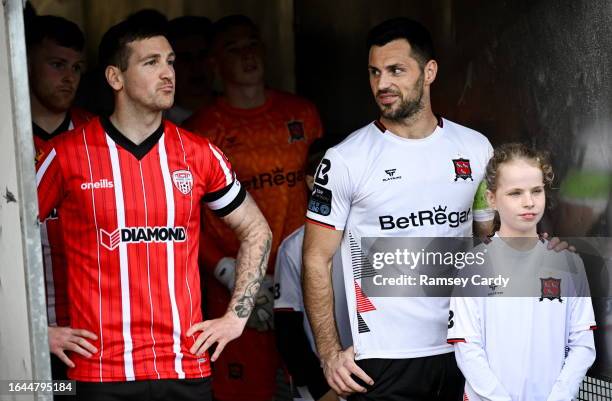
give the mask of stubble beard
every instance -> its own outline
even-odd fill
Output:
[[[425,108],[422,101],[424,92],[423,87],[423,83],[424,77],[422,73],[421,74],[415,85],[416,93],[414,97],[402,99],[398,106],[395,109],[391,106],[381,106],[381,113],[384,118],[391,121],[400,123],[413,117]]]

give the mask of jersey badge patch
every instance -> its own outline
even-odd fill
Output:
[[[319,214],[323,216],[327,216],[331,213],[332,195],[332,191],[328,189],[315,184],[309,200],[308,206],[308,210],[314,213]]]
[[[455,176],[455,182],[460,178],[464,180],[469,179],[473,181],[471,168],[469,159],[461,158],[457,159],[452,160],[454,166]]]
[[[192,189],[193,185],[193,178],[191,172],[187,170],[177,170],[172,173],[172,178],[173,182],[176,187],[182,194],[186,195],[190,193]]]
[[[557,279],[550,277],[546,278],[540,278],[541,284],[541,296],[539,300],[541,303],[545,298],[551,301],[558,299],[560,303],[562,303],[561,294],[561,279]]]
[[[299,141],[304,141],[305,137],[304,126],[302,121],[294,121],[287,122],[287,126],[289,133],[289,137],[288,142],[293,143]]]

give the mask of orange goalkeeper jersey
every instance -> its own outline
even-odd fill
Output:
[[[205,136],[220,147],[233,165],[239,179],[254,199],[269,223],[273,237],[268,273],[273,273],[274,263],[278,246],[283,239],[303,224],[307,200],[307,192],[304,182],[304,168],[308,147],[312,141],[322,135],[322,128],[318,114],[313,104],[297,96],[277,91],[268,91],[265,104],[255,109],[238,109],[231,106],[221,97],[211,106],[195,114],[184,124],[188,129]],[[223,222],[206,213],[202,255],[205,267],[209,270],[214,267],[219,259],[224,256],[235,257],[238,251],[239,243],[234,234]]]
[[[220,98],[211,106],[195,114],[184,124],[191,130],[207,137],[219,146],[230,160],[239,179],[253,197],[266,218],[273,233],[273,241],[267,273],[272,274],[278,246],[283,239],[304,223],[307,198],[307,192],[304,182],[304,167],[310,142],[323,134],[318,114],[313,104],[297,96],[276,91],[267,91],[265,104],[255,109],[236,109]],[[223,401],[266,401],[274,398],[277,371],[281,364],[272,331],[260,332],[247,328],[239,338],[228,344],[215,364],[213,386],[214,398]],[[200,264],[204,272],[206,291],[206,318],[215,318],[224,315],[230,299],[229,291],[213,277],[212,273],[219,259],[225,256],[236,257],[239,247],[239,242],[232,231],[220,220],[206,212],[203,216],[204,221],[200,243]]]

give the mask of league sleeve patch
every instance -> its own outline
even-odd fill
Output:
[[[331,213],[332,195],[332,191],[328,189],[315,184],[309,200],[308,209],[311,212],[319,214],[323,216],[327,216]]]

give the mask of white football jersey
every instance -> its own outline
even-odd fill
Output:
[[[348,308],[354,345],[357,359],[374,358],[400,359],[428,356],[451,352],[452,348],[446,341],[449,298],[368,297],[361,288],[362,261],[364,257],[361,247],[361,237],[472,237],[472,220],[492,220],[494,214],[489,210],[481,210],[479,216],[474,216],[473,204],[475,194],[484,177],[486,165],[493,151],[488,140],[478,132],[441,118],[439,124],[431,135],[422,139],[406,139],[389,132],[377,121],[359,129],[338,145],[328,150],[318,169],[307,215],[309,222],[330,228],[344,231],[341,248]]]
[[[577,394],[578,388],[595,357],[595,351],[592,331],[595,327],[594,315],[588,288],[584,267],[580,257],[567,251],[557,252],[547,249],[546,243],[539,241],[531,251],[520,251],[513,249],[497,236],[490,245],[481,245],[475,249],[486,247],[490,261],[503,259],[504,269],[509,267],[519,270],[511,275],[519,285],[534,289],[539,296],[512,297],[504,296],[506,289],[491,287],[479,297],[451,297],[448,341],[455,344],[455,351],[458,364],[466,378],[465,398],[471,401],[482,400],[533,401],[570,400]]]

